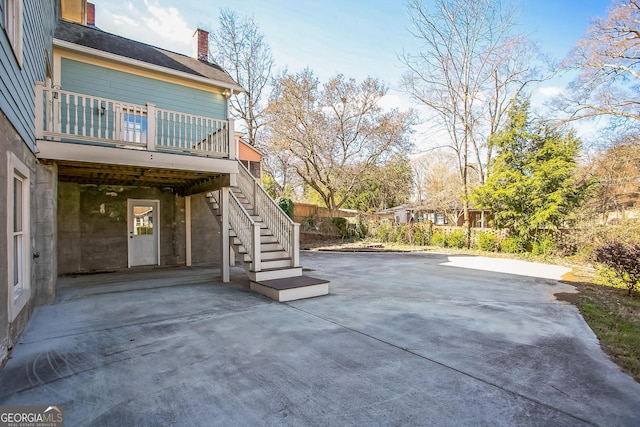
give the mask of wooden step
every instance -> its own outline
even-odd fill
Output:
[[[278,243],[277,239],[272,235],[262,235],[261,233],[261,237],[260,240],[261,244],[265,244]]]
[[[261,251],[265,252],[274,251],[284,250],[281,244],[277,242],[273,243],[265,243],[261,242]]]
[[[277,279],[300,276],[302,275],[302,267],[297,267],[293,268],[282,268],[267,270],[263,270],[259,272],[248,271],[247,273],[251,281],[261,281]]]
[[[250,289],[268,297],[276,301],[282,302],[302,299],[325,295],[329,294],[329,281],[306,276],[296,276],[294,277],[257,281],[251,281],[250,285]]]
[[[261,269],[263,270],[289,267],[291,264],[291,258],[287,257],[288,258],[281,258],[269,260],[261,260]]]

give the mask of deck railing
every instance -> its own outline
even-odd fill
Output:
[[[73,142],[106,143],[128,148],[184,152],[205,156],[235,159],[235,144],[232,143],[234,130],[233,120],[222,120],[159,108],[150,103],[144,105],[131,103],[46,87],[39,82],[36,86],[36,130],[38,139],[48,139]]]
[[[235,195],[231,191],[229,194],[229,223],[249,255],[253,266],[252,270],[256,272],[261,271],[261,264],[260,225],[255,222],[244,208]]]
[[[286,214],[255,179],[241,162],[237,162],[239,163],[238,185],[243,193],[254,207],[254,211],[262,220],[290,257],[292,267],[299,267],[299,225],[289,218]]]

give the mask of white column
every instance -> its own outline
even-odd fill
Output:
[[[299,227],[299,223],[294,223],[292,226],[292,233],[291,249],[292,253],[290,254],[292,262],[292,267],[299,267],[300,264],[299,259],[300,242]]]
[[[35,125],[36,139],[43,139],[43,130],[45,113],[44,100],[44,93],[45,85],[41,82],[37,82],[35,90]]]
[[[228,283],[230,280],[230,255],[229,216],[229,187],[222,187],[220,190],[220,199],[221,225],[221,278],[224,283]]]
[[[156,111],[155,104],[148,103],[146,104],[147,108],[147,151],[155,151],[156,141]]]
[[[191,206],[192,197],[187,195],[185,198],[185,254],[186,266],[192,266],[192,247],[191,243],[192,237]]]
[[[228,119],[228,129],[229,155],[229,159],[236,159],[237,155],[237,147],[235,139],[235,129],[234,120],[232,119]]]
[[[261,271],[261,234],[260,225],[256,223],[253,227],[253,253],[252,255],[253,271],[257,272]]]

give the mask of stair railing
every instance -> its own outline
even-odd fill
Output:
[[[257,272],[261,271],[260,225],[254,221],[239,201],[233,192],[230,192],[229,203],[229,221],[231,228],[236,234],[237,237],[245,248],[251,259],[253,266],[253,271]]]
[[[269,195],[259,183],[255,179],[240,161],[239,164],[238,185],[243,193],[254,207],[254,212],[261,217],[263,221],[283,248],[290,258],[292,267],[299,267],[299,225],[292,220]]]

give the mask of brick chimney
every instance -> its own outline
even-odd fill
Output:
[[[86,25],[89,26],[95,26],[95,5],[92,3],[87,2],[86,5]]]
[[[208,62],[209,52],[209,32],[202,29],[197,29],[194,34],[195,42],[194,56],[201,61]]]

